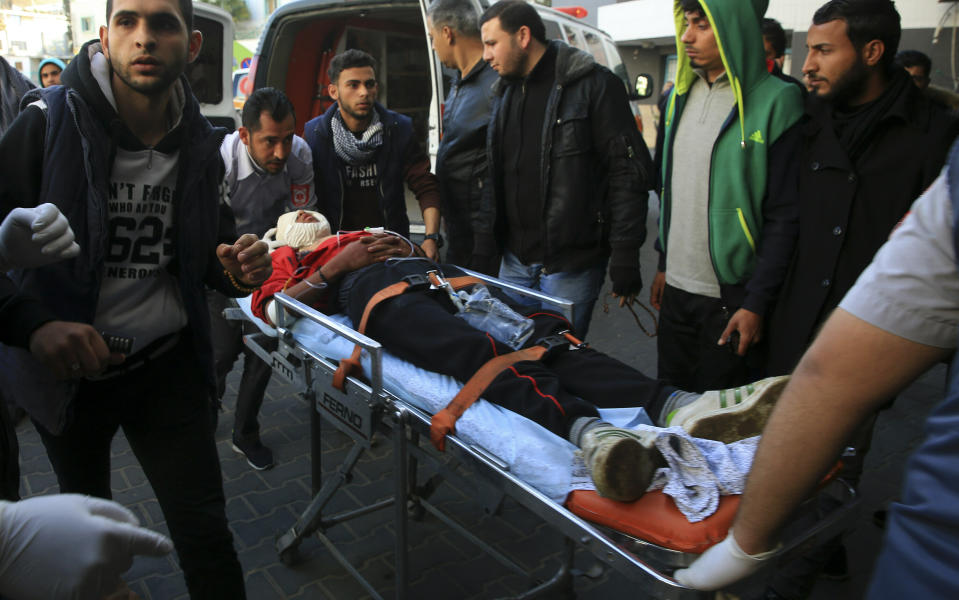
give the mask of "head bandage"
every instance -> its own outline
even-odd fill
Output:
[[[277,222],[276,237],[277,242],[283,243],[297,249],[308,247],[331,235],[331,230],[328,221],[321,213],[313,211],[293,211],[280,216]],[[306,213],[314,217],[318,221],[307,223],[297,223],[296,218],[301,212]]]

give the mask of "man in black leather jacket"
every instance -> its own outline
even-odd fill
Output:
[[[499,77],[483,58],[483,47],[478,24],[478,15],[471,0],[435,0],[428,13],[430,35],[433,47],[444,66],[458,71],[446,100],[443,118],[443,132],[436,158],[436,174],[439,181],[448,246],[446,261],[495,276],[499,266],[499,253],[495,251],[491,227],[482,221],[481,201],[487,176],[486,140],[493,84]]]
[[[640,291],[639,249],[645,238],[648,191],[653,183],[650,156],[634,124],[623,83],[588,54],[556,41],[546,43],[544,24],[534,8],[522,1],[508,0],[493,4],[480,18],[485,58],[502,78],[496,83],[488,139],[490,186],[484,205],[486,223],[494,223],[497,242],[503,254],[499,278],[575,301],[574,329],[583,338],[609,262],[614,294],[628,301]]]

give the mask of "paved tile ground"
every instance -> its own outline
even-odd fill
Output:
[[[274,449],[278,465],[270,471],[256,472],[230,450],[231,411],[239,378],[239,367],[231,375],[217,434],[229,517],[251,599],[353,599],[367,596],[317,540],[307,540],[301,547],[301,560],[293,567],[281,565],[274,550],[274,536],[291,525],[310,498],[310,451],[308,406],[292,389],[273,380],[261,413],[263,441]],[[939,367],[915,384],[880,418],[861,488],[865,503],[848,539],[851,577],[847,582],[818,582],[814,599],[854,598],[862,596],[882,537],[870,515],[897,494],[904,459],[921,438],[924,418],[943,390],[944,369]],[[429,516],[410,525],[411,598],[494,598],[523,592],[530,582],[511,574]],[[517,504],[507,501],[498,517],[487,516],[465,492],[450,484],[441,485],[432,500],[465,523],[483,539],[497,546],[541,579],[549,576],[557,566],[563,540]],[[389,509],[331,529],[329,534],[386,598],[393,595],[392,565],[393,531]],[[609,314],[604,314],[602,303],[596,308],[590,338],[593,345],[649,373],[655,373],[655,341],[643,335],[627,313],[611,305]],[[134,510],[146,526],[166,532],[166,525],[150,487],[122,435],[114,443],[112,482],[116,499]],[[360,506],[389,495],[391,460],[389,444],[379,443],[361,460],[349,489],[330,504],[333,511]],[[186,599],[185,587],[174,556],[157,559],[138,558],[126,577],[134,591],[150,600]],[[18,428],[22,457],[22,492],[24,496],[56,492],[56,481],[36,432],[28,422]],[[618,573],[603,573],[596,578],[576,577],[575,594],[582,599],[636,597],[635,586]],[[348,438],[327,427],[323,436],[323,459],[328,465],[345,455]],[[577,569],[593,571],[597,562],[581,551],[576,558]],[[643,253],[644,273],[650,279],[655,263],[648,247]]]

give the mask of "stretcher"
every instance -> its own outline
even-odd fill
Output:
[[[241,308],[227,309],[227,318],[252,320],[262,331],[245,336],[244,342],[286,382],[294,384],[310,405],[313,500],[295,522],[277,537],[276,550],[282,563],[293,564],[297,559],[297,548],[308,538],[315,537],[372,598],[382,598],[326,533],[330,528],[376,511],[392,510],[395,535],[394,566],[396,598],[408,598],[410,522],[427,514],[439,520],[510,571],[528,578],[531,587],[514,598],[549,598],[572,593],[574,552],[579,549],[593,555],[599,563],[635,583],[637,595],[668,599],[704,598],[712,596],[683,586],[670,577],[675,570],[689,565],[699,554],[725,537],[739,502],[739,496],[722,496],[717,512],[699,523],[690,523],[663,492],[649,492],[632,504],[608,500],[574,482],[537,481],[537,468],[527,468],[498,445],[481,439],[469,429],[468,416],[475,410],[499,410],[524,421],[520,416],[482,401],[468,410],[440,454],[429,442],[431,414],[417,395],[425,386],[417,380],[412,393],[388,371],[397,359],[390,357],[378,342],[352,329],[346,317],[327,316],[280,292],[274,298],[279,305],[276,329],[270,328]],[[508,497],[564,536],[562,559],[551,577],[539,582],[504,553],[483,540],[430,501],[431,494],[444,479],[467,491],[485,513],[495,515]],[[816,496],[807,501],[784,537],[785,542],[768,568],[790,560],[838,534],[851,523],[859,502],[853,489],[840,479],[827,477]],[[392,496],[361,508],[333,514],[327,509],[332,499],[348,485],[355,466],[379,434],[392,444]],[[349,437],[352,445],[340,465],[326,469],[321,463],[321,419]],[[342,391],[332,385],[339,359],[347,356],[355,343],[363,349],[363,376],[349,377]],[[491,285],[547,303],[570,318],[572,303],[475,273],[469,273]],[[561,445],[567,443],[539,427]]]

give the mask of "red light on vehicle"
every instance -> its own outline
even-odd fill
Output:
[[[255,78],[259,60],[259,55],[254,55],[252,59],[246,79],[248,80],[250,91],[251,94],[255,83]]]
[[[585,8],[577,6],[572,7],[554,7],[554,9],[579,19],[585,18],[588,14],[588,12]]]
[[[248,75],[244,75],[240,80],[238,84],[238,91],[245,96],[249,96],[252,92],[252,80]]]

